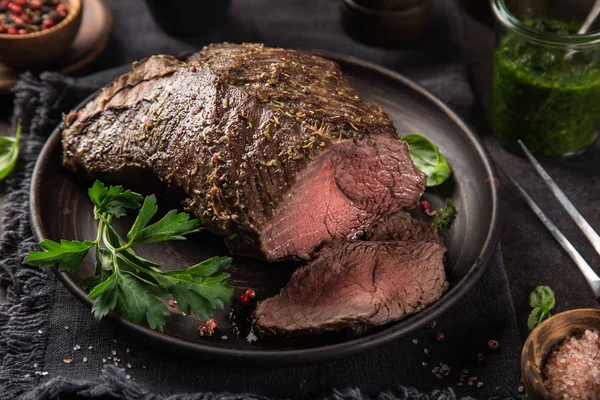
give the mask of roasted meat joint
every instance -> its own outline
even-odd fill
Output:
[[[188,57],[154,56],[134,64],[132,70],[111,83],[82,109],[67,115],[62,136],[64,165],[75,173],[112,182],[143,180],[151,177],[175,196],[212,233],[223,236],[231,253],[275,262],[286,259],[306,260],[279,295],[258,304],[257,323],[266,330],[284,331],[335,329],[357,323],[380,325],[417,311],[439,298],[447,286],[443,261],[445,246],[431,224],[413,219],[405,211],[416,206],[426,187],[427,177],[413,165],[407,146],[382,108],[361,98],[345,79],[336,63],[308,53],[253,44],[221,44],[208,47]]]

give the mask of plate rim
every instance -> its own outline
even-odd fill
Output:
[[[152,330],[146,326],[133,323],[114,311],[109,312],[108,317],[122,325],[128,334],[149,344],[163,344],[176,351],[227,364],[274,366],[288,366],[309,365],[333,361],[357,355],[383,347],[434,320],[456,304],[479,280],[496,249],[499,237],[499,183],[495,166],[481,139],[467,126],[463,120],[439,99],[420,85],[398,73],[373,63],[354,57],[321,50],[311,50],[311,53],[339,63],[352,64],[375,72],[404,85],[436,107],[452,121],[468,140],[478,155],[489,177],[487,184],[491,193],[491,220],[481,252],[465,276],[445,293],[443,301],[438,301],[406,320],[402,320],[373,334],[333,344],[305,349],[283,350],[251,350],[215,347],[208,344],[191,342]],[[48,237],[41,218],[40,198],[42,171],[55,146],[60,145],[60,134],[64,124],[60,122],[52,132],[43,147],[35,163],[30,189],[30,222],[34,236],[38,242]],[[67,274],[53,266],[53,270],[63,285],[90,309],[93,303],[86,297],[87,293]],[[73,108],[80,109],[102,89],[99,89]]]

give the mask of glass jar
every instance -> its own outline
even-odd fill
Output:
[[[596,0],[559,1],[513,0],[491,0],[496,20],[496,34],[491,111],[491,124],[494,132],[503,145],[510,150],[521,153],[517,141],[522,140],[533,154],[544,156],[571,156],[582,152],[595,140],[600,119],[600,34],[597,21],[587,34],[578,35],[577,32]]]

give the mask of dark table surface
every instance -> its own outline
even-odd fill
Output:
[[[548,285],[555,289],[557,300],[557,310],[597,306],[593,294],[572,262],[557,244],[548,249],[548,245],[552,240],[550,235],[536,219],[515,191],[502,180],[501,240],[506,269],[511,287],[511,292],[522,337],[527,335],[526,321],[529,313],[528,296],[532,289],[541,284]],[[493,158],[504,166],[524,169],[525,161],[504,151],[490,134],[485,117],[491,86],[491,54],[493,47],[493,36],[491,28],[465,14],[466,60],[470,71],[473,88],[478,101],[476,108],[476,129],[482,136]],[[597,141],[585,154],[570,160],[549,160],[543,164],[571,199],[577,204],[586,204],[582,212],[592,225],[596,225],[600,219],[600,210],[588,206],[600,203],[600,185],[594,185],[598,180],[598,173],[593,168],[600,164],[600,145]],[[534,172],[530,170],[529,176],[520,177],[528,182],[536,182],[532,190],[541,207],[546,209],[575,246],[596,270],[600,270],[600,258],[577,229],[541,182],[535,178]],[[2,96],[0,100],[0,133],[5,134],[9,131],[12,104],[12,96]],[[579,185],[570,178],[573,171],[593,174],[589,185]],[[90,70],[99,70],[105,62],[101,59]],[[4,185],[0,183],[0,211],[2,205]],[[0,286],[0,302],[5,301],[3,291]],[[542,242],[547,245],[542,247],[537,246]]]

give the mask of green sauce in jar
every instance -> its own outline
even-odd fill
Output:
[[[521,152],[516,140],[521,139],[534,154],[546,156],[566,156],[580,153],[594,140],[597,134],[596,130],[600,119],[600,58],[597,53],[575,52],[569,55],[569,49],[564,47],[541,46],[523,39],[519,34],[511,32],[500,37],[495,50],[491,120],[493,130],[502,143],[511,150]],[[567,34],[576,34],[577,27],[558,21],[536,19],[524,21],[524,24],[539,31],[562,35]]]

